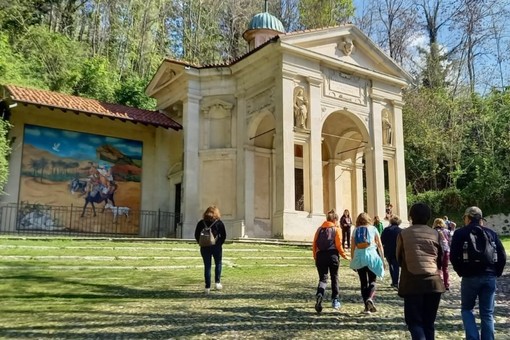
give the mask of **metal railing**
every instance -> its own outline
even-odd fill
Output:
[[[102,237],[106,236],[113,237],[176,238],[181,237],[177,227],[180,220],[180,215],[176,220],[176,215],[171,212],[161,211],[122,209],[104,209],[103,205],[96,205],[94,211],[91,206],[86,208],[75,206],[59,206],[24,203],[9,203],[0,205],[0,234],[74,236]]]

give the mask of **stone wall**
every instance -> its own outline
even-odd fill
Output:
[[[497,235],[510,235],[510,214],[506,214],[500,213],[502,214],[490,215],[486,217],[487,222],[484,224],[494,230],[499,234]]]

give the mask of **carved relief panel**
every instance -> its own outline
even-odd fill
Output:
[[[202,126],[200,130],[202,135],[200,139],[203,149],[231,148],[232,114],[233,105],[228,102],[216,99],[216,100],[211,101],[204,105],[201,110],[203,114],[202,117]]]
[[[355,104],[366,106],[368,103],[367,98],[368,80],[352,75],[330,69],[323,69],[324,83],[323,90],[324,88],[324,96],[335,99],[342,99],[340,100],[351,102]]]

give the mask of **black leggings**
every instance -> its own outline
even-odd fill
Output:
[[[347,242],[347,248],[350,248],[351,229],[351,227],[343,227],[343,225],[341,229],[342,231],[342,246],[345,250],[345,245]]]
[[[357,270],[359,277],[360,281],[361,293],[364,304],[369,299],[373,299],[375,295],[376,281],[376,274],[370,271],[368,267],[364,267]]]

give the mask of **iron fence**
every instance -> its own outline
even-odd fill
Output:
[[[181,237],[177,227],[180,221],[180,216],[173,213],[159,210],[155,211],[147,210],[134,210],[124,207],[114,207],[106,209],[102,206],[90,207],[66,206],[45,205],[26,203],[0,204],[0,234],[6,234],[71,236],[116,237],[175,238]]]

